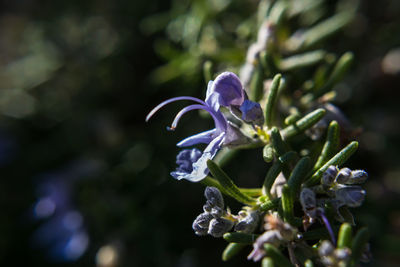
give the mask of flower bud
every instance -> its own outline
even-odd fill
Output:
[[[332,165],[328,167],[328,168],[323,174],[321,179],[321,183],[324,185],[329,186],[333,183],[338,172],[338,168],[336,166]]]
[[[235,231],[247,233],[253,233],[255,230],[258,224],[260,217],[258,212],[256,211],[251,211],[253,212],[249,212],[244,218],[240,219],[238,223],[235,226]]]
[[[213,216],[209,213],[205,212],[205,213],[200,214],[194,221],[192,225],[193,230],[195,231],[196,235],[206,235],[209,227],[210,222],[213,218]]]
[[[204,206],[203,204],[203,211],[209,213],[211,212],[212,208],[212,206],[211,206],[209,201],[208,200]]]
[[[315,194],[312,190],[308,188],[305,188],[301,191],[300,196],[300,202],[304,212],[306,215],[312,218],[315,218],[317,214],[316,213],[316,198]]]
[[[208,234],[212,235],[214,237],[222,237],[224,233],[225,233],[231,230],[234,224],[234,222],[228,219],[222,218],[223,217],[219,218],[213,218],[210,222],[208,232]]]
[[[336,180],[337,183],[344,184],[350,179],[352,173],[350,169],[348,168],[342,168],[338,173],[335,180]]]
[[[224,201],[221,192],[215,187],[206,187],[204,194],[206,198],[208,201],[207,203],[212,207],[218,207],[223,208],[224,206]]]
[[[349,180],[345,183],[348,184],[361,184],[365,182],[366,181],[368,177],[368,173],[366,171],[362,170],[355,170],[351,172],[351,176]]]
[[[211,214],[214,218],[218,218],[222,216],[224,214],[224,210],[219,207],[213,207],[211,210]]]

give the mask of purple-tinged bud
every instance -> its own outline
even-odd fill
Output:
[[[348,168],[342,168],[338,173],[335,180],[336,180],[337,183],[344,184],[350,179],[352,171]]]
[[[368,177],[368,173],[366,171],[362,170],[355,170],[351,172],[351,176],[349,180],[345,183],[348,184],[361,184],[365,182],[366,181]]]
[[[248,212],[247,216],[241,219],[239,219],[239,221],[235,226],[234,230],[238,232],[251,233],[253,233],[255,230],[259,222],[260,216],[260,214],[256,211],[250,211],[252,212]]]
[[[212,206],[210,202],[208,200],[204,206],[203,204],[203,211],[206,212],[210,213],[212,209]]]
[[[223,208],[224,206],[224,202],[223,197],[221,193],[218,188],[214,187],[206,187],[204,194],[205,198],[209,201],[209,204],[213,207],[218,207]]]
[[[335,166],[332,165],[328,167],[328,168],[323,174],[321,179],[321,183],[326,186],[330,186],[333,183],[338,172],[338,168]]]
[[[259,103],[251,101],[246,99],[243,103],[239,108],[242,114],[241,117],[242,120],[247,123],[253,123],[257,125],[263,125],[264,121],[264,116],[263,111]]]
[[[214,218],[218,218],[222,216],[225,213],[223,209],[219,207],[213,207],[211,210],[211,214]]]
[[[192,225],[192,229],[194,230],[196,235],[201,236],[207,235],[208,229],[208,228],[201,227],[199,224],[196,224],[195,221]]]
[[[364,200],[366,193],[360,186],[343,186],[345,187],[340,188],[335,191],[336,199],[340,201],[343,205],[347,205],[349,207],[358,207],[361,205]]]
[[[208,232],[208,234],[212,235],[214,237],[221,237],[227,232],[231,230],[234,224],[234,222],[228,219],[222,218],[213,218],[210,222]]]
[[[205,212],[205,213],[200,214],[194,221],[192,225],[193,230],[195,231],[196,235],[205,235],[207,234],[210,222],[213,218],[213,216],[209,213]]]
[[[312,190],[308,188],[305,188],[301,191],[300,196],[300,202],[304,212],[306,215],[312,218],[316,218],[317,214],[316,213],[316,198],[315,194]]]

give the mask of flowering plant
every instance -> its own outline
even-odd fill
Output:
[[[191,136],[179,142],[177,147],[188,147],[202,143],[207,145],[203,152],[196,148],[181,150],[177,156],[177,169],[170,174],[176,179],[202,183],[207,186],[204,193],[206,200],[203,210],[195,219],[192,226],[196,235],[210,235],[217,238],[223,237],[229,243],[223,254],[223,260],[229,260],[242,249],[248,246],[252,248],[248,260],[262,261],[263,266],[311,266],[315,265],[336,266],[351,266],[369,258],[368,231],[363,227],[353,236],[352,229],[356,222],[349,208],[359,207],[367,194],[360,185],[369,177],[365,170],[352,170],[342,166],[357,149],[358,145],[356,141],[344,143],[353,133],[352,127],[342,112],[330,102],[335,98],[334,86],[344,75],[354,56],[349,52],[344,54],[336,61],[324,50],[310,50],[316,45],[348,23],[354,15],[354,10],[342,11],[306,31],[296,33],[284,40],[279,40],[278,35],[281,24],[276,11],[284,1],[275,1],[267,10],[265,20],[260,26],[257,41],[249,47],[245,63],[241,69],[239,78],[235,73],[226,71],[217,75],[214,80],[208,82],[205,100],[187,96],[171,98],[158,105],[148,114],[146,121],[165,105],[174,101],[187,100],[197,102],[182,109],[167,129],[174,130],[185,113],[192,110],[205,110],[214,120],[215,128]],[[262,186],[258,188],[242,188],[236,185],[233,178],[222,169],[221,163],[238,150],[263,148],[262,155],[268,170]],[[287,89],[298,85],[293,80],[299,80],[298,69],[316,67],[314,78],[306,78],[296,90]],[[225,206],[223,194],[245,205],[235,214]],[[214,77],[207,63],[205,71],[208,77]]]

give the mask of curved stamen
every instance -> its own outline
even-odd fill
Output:
[[[176,128],[178,123],[180,119],[186,112],[197,109],[201,109],[205,110],[213,117],[215,124],[216,129],[220,129],[225,130],[227,126],[225,118],[220,114],[214,112],[211,108],[206,105],[202,105],[194,104],[195,105],[191,105],[184,108],[180,111],[178,113],[175,117],[170,129],[173,130]]]
[[[145,121],[147,122],[156,112],[164,106],[172,102],[182,100],[191,100],[199,103],[203,105],[207,105],[206,104],[204,101],[194,97],[186,96],[182,96],[180,97],[176,97],[166,100],[162,102],[150,111],[146,117]]]
[[[318,208],[318,213],[320,216],[325,225],[325,226],[327,229],[331,238],[332,242],[334,245],[335,247],[336,245],[336,241],[333,231],[329,222],[325,215],[323,210],[319,209]]]

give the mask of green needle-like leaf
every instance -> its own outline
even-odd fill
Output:
[[[311,112],[299,120],[295,123],[288,126],[281,131],[282,137],[283,135],[284,140],[287,140],[294,136],[303,132],[314,125],[315,124],[325,115],[326,111],[323,109],[318,109],[312,112]]]
[[[343,79],[344,75],[346,74],[352,63],[354,59],[354,55],[350,52],[347,52],[341,56],[337,62],[331,74],[325,84],[325,85],[320,88],[314,95],[314,99],[321,96],[331,90],[333,86]]]
[[[280,161],[276,161],[270,168],[267,173],[264,181],[262,190],[264,194],[270,197],[270,191],[273,184],[275,180],[279,174],[282,170],[282,165],[283,165]]]
[[[224,187],[222,187],[220,183],[215,179],[209,176],[207,176],[202,180],[201,179],[200,183],[206,186],[210,186],[218,188],[223,194],[230,196],[230,194],[226,191]]]
[[[289,188],[287,184],[285,184],[282,188],[282,194],[281,199],[282,203],[283,215],[285,221],[291,224],[294,220],[294,215],[293,211],[294,203],[293,195],[291,189]]]
[[[292,172],[288,180],[288,185],[292,192],[294,197],[298,195],[301,187],[301,185],[309,170],[311,161],[309,157],[304,157],[299,160]]]
[[[293,124],[301,118],[302,117],[298,114],[290,114],[290,115],[286,117],[284,121],[285,125],[289,125]]]
[[[288,151],[288,152],[278,158],[278,159],[282,164],[286,164],[292,161],[297,157],[297,153],[294,151]]]
[[[339,138],[340,130],[339,125],[336,121],[332,121],[329,126],[328,128],[326,141],[322,149],[322,151],[314,167],[314,171],[318,170],[327,161],[336,153],[339,145]]]
[[[292,56],[281,60],[279,66],[280,70],[285,71],[292,71],[298,69],[302,69],[306,67],[312,66],[319,63],[324,60],[324,59],[326,55],[326,51],[322,50],[317,50],[309,52]]]
[[[238,149],[231,149],[226,147],[219,151],[213,160],[221,167],[222,167],[226,164],[236,156],[240,150]]]
[[[271,144],[268,144],[264,146],[263,151],[263,157],[264,161],[268,163],[273,161],[274,157],[274,152],[273,148]]]
[[[351,259],[352,257],[352,263],[355,264],[358,262],[367,243],[369,239],[369,233],[368,229],[364,227],[365,228],[360,229],[355,236],[352,243],[352,254]]]
[[[229,260],[242,250],[243,248],[247,246],[247,244],[235,243],[229,243],[225,249],[222,254],[222,259],[223,261],[227,261]]]
[[[255,66],[255,71],[252,77],[250,84],[250,99],[257,102],[262,98],[263,93],[264,89],[263,85],[264,77],[264,71],[261,63],[259,62],[258,61],[256,68]]]
[[[352,20],[354,16],[353,12],[344,11],[333,16],[321,22],[309,29],[303,33],[302,37],[299,38],[299,36],[291,37],[288,41],[288,49],[292,51],[309,49],[332,35],[343,28],[345,26]]]
[[[238,188],[224,171],[215,163],[211,160],[207,160],[207,165],[212,175],[218,180],[220,184],[229,194],[231,196],[241,203],[248,205],[253,205],[255,204],[255,200],[241,192],[239,188]]]
[[[274,77],[270,87],[265,108],[265,124],[268,128],[272,127],[272,123],[273,113],[274,113],[277,100],[278,92],[280,84],[281,78],[281,74],[278,74],[274,76]]]
[[[345,162],[346,162],[351,155],[357,150],[358,146],[358,142],[354,141],[348,145],[340,151],[333,157],[328,161],[319,169],[311,176],[311,178],[306,181],[305,184],[306,187],[310,187],[316,185],[320,183],[320,179],[325,171],[327,170],[329,166],[333,165],[340,166]]]
[[[270,134],[273,147],[278,157],[279,157],[285,154],[287,151],[286,145],[282,139],[282,137],[279,131],[276,127],[273,127]]]
[[[350,224],[348,223],[343,223],[340,228],[338,237],[337,246],[339,248],[343,248],[348,247],[346,248],[351,248],[352,236],[352,228]]]
[[[262,265],[260,266],[265,267],[274,267],[274,263],[272,259],[269,257],[264,257],[262,261]]]
[[[258,188],[239,188],[240,191],[246,195],[253,197],[258,197],[262,195],[263,193],[262,194],[262,189]]]
[[[266,211],[277,208],[278,207],[280,202],[280,198],[275,198],[277,199],[270,200],[264,201],[266,202],[261,203],[259,207],[260,211]]]
[[[264,248],[266,252],[266,255],[272,259],[275,265],[276,264],[277,266],[286,267],[292,267],[294,266],[277,248],[270,244],[264,244]]]
[[[223,237],[226,241],[231,242],[238,243],[251,244],[255,242],[259,235],[254,234],[250,234],[237,232],[230,232],[232,233],[227,233],[223,235]]]

